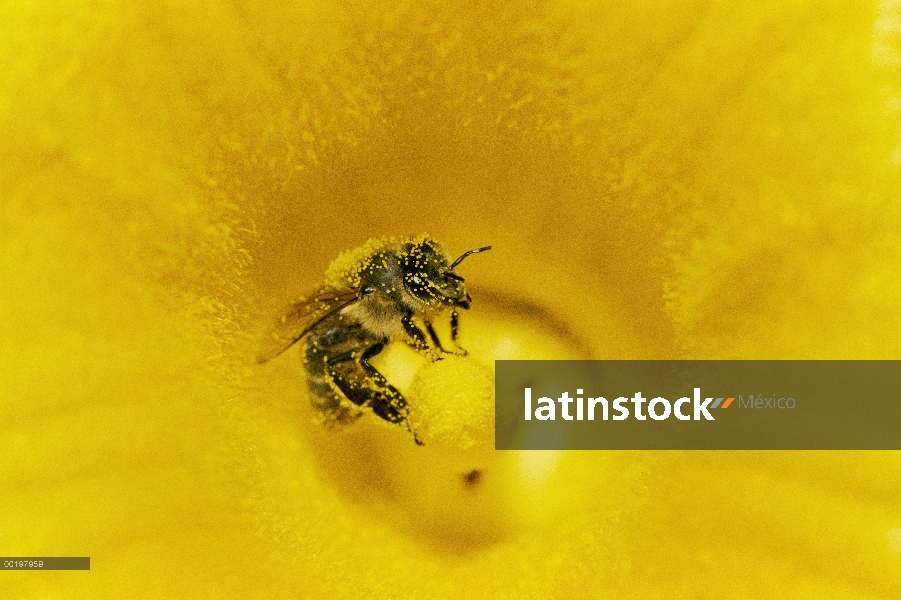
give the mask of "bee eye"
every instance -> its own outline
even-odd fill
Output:
[[[415,271],[417,272],[408,273],[405,277],[405,285],[410,292],[419,297],[427,297],[431,295],[429,290],[430,286],[427,274],[421,271]]]

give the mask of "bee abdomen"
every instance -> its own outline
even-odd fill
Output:
[[[308,376],[308,387],[311,393],[317,396],[324,396],[333,390],[330,384],[326,379],[324,375],[311,375]]]

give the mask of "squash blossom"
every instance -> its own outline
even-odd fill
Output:
[[[901,454],[892,452],[494,452],[492,362],[498,358],[895,359],[901,357],[900,208],[901,4],[896,0],[777,2],[436,2],[134,3],[110,2],[6,2],[0,13],[0,478],[0,554],[7,556],[91,556],[91,571],[0,572],[0,597],[67,598],[897,598],[901,585]],[[461,265],[473,303],[460,317],[460,342],[470,355],[432,363],[395,342],[378,362],[407,397],[426,445],[416,446],[407,430],[369,416],[333,431],[317,426],[296,348],[260,367],[253,359],[265,327],[292,299],[316,289],[333,258],[378,236],[428,233],[454,255],[491,244],[494,249]]]

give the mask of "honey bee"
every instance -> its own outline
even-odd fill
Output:
[[[293,303],[272,330],[258,356],[259,364],[271,360],[305,337],[304,363],[311,399],[326,425],[349,422],[360,416],[366,406],[383,420],[408,427],[417,444],[421,444],[408,420],[409,410],[405,398],[370,362],[393,339],[399,338],[436,361],[446,352],[432,324],[435,318],[450,310],[450,338],[456,354],[466,355],[457,343],[459,324],[458,309],[469,309],[471,300],[462,278],[453,271],[467,256],[489,250],[491,246],[469,250],[451,263],[440,245],[427,235],[417,237],[372,239],[360,248],[342,253],[329,267],[324,284],[314,293]],[[420,320],[426,332],[415,321]]]

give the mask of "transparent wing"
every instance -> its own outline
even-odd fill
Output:
[[[264,339],[257,357],[258,363],[264,363],[281,354],[306,335],[319,323],[329,316],[358,300],[357,293],[351,289],[339,290],[332,288],[322,288],[312,295],[298,300],[291,304],[283,316],[279,318]]]

